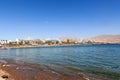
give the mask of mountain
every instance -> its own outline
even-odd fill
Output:
[[[89,39],[91,41],[104,43],[120,43],[120,35],[99,35],[101,36],[97,36]]]

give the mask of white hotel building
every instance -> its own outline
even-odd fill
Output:
[[[7,40],[0,40],[0,44],[6,44],[10,42]]]

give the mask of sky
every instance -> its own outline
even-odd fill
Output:
[[[0,39],[9,39],[24,38],[28,37],[39,38],[55,38],[69,36],[67,37],[72,37],[85,38],[92,37],[97,35],[106,34],[114,34],[112,35],[120,34],[120,0],[0,0]]]

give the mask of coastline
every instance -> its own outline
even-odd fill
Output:
[[[17,62],[13,60],[3,59],[1,57],[0,62],[0,67],[2,71],[8,74],[9,74],[9,75],[8,79],[5,80],[98,80],[96,79],[103,80],[111,80],[100,76],[99,76],[88,74],[89,73],[80,72],[76,74],[72,75],[58,72],[54,70],[49,67],[45,68],[47,67],[42,67],[42,65],[35,64],[31,63],[19,62]]]
[[[2,61],[2,62],[0,61],[0,65],[2,70],[5,71],[10,74],[11,77],[15,80],[87,80],[83,77],[84,76],[80,74],[78,75],[71,75],[63,74],[56,72],[49,68],[45,69],[47,68],[44,68],[38,67],[38,65],[33,64],[29,63],[25,63],[23,62],[17,63],[13,60],[1,59],[0,60],[3,60]],[[10,80],[12,79],[8,79],[6,80]],[[33,67],[34,66],[35,66],[37,67]]]
[[[9,47],[9,46],[1,48],[0,49],[8,49],[21,48],[30,48],[43,47],[54,47],[58,46],[56,47],[63,46],[68,46],[81,45],[106,45],[110,44],[108,45],[117,44],[119,45],[120,43],[92,43],[90,44],[68,44],[56,45],[57,44],[53,45],[25,45],[17,46],[13,46]]]
[[[33,46],[28,45],[22,46],[15,46],[3,48],[4,49],[10,49],[13,48],[11,49],[18,48],[32,48],[36,47],[34,48],[39,47],[50,47],[63,46],[71,46],[78,45],[82,45],[80,44],[66,44],[62,45],[37,45],[35,46],[31,45]],[[1,47],[0,49],[2,49]]]

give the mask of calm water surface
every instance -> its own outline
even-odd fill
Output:
[[[6,50],[0,50],[0,57],[6,58],[13,59],[17,61],[22,61],[36,63],[54,67],[57,69],[58,68],[73,68],[77,70],[79,70],[79,69],[84,71],[86,70],[95,71],[107,71],[120,73],[120,45],[118,44],[108,44],[104,45],[79,45],[69,46],[45,47],[27,48],[21,48]]]

